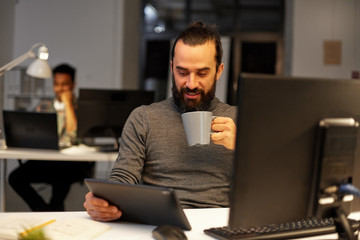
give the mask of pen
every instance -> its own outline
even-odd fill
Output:
[[[21,238],[22,237],[25,236],[31,232],[41,228],[56,221],[55,219],[48,221],[39,225],[24,231],[25,232],[20,233]]]

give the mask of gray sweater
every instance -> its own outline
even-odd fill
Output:
[[[173,103],[173,97],[160,102],[136,108],[129,117],[124,127],[120,142],[119,154],[109,180],[137,184],[141,183],[155,186],[170,187],[174,189],[183,207],[228,207],[229,203],[228,198],[233,157],[234,151],[213,143],[203,146],[188,146],[181,118],[180,109]],[[214,116],[232,117],[235,123],[236,107],[221,102],[216,97],[212,102],[209,111],[212,111]]]

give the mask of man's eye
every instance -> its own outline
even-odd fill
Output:
[[[185,71],[180,71],[178,72],[179,74],[180,75],[184,76],[187,75],[187,72]]]
[[[198,76],[203,77],[207,75],[207,73],[204,73],[200,72],[199,71]]]

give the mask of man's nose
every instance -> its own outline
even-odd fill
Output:
[[[186,83],[186,86],[190,89],[194,89],[198,87],[198,81],[197,81],[195,73],[190,73],[188,79]]]

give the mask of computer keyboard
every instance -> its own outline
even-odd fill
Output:
[[[270,239],[275,240],[296,238],[335,233],[337,233],[335,223],[333,218],[310,218],[301,220],[278,224],[274,224],[262,226],[245,228],[238,228],[220,227],[205,229],[204,232],[209,235],[218,239],[225,240],[245,240]],[[354,232],[358,230],[360,223],[360,221],[349,219],[351,227]]]

